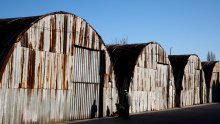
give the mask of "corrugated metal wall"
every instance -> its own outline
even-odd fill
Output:
[[[218,61],[212,61],[208,62],[202,62],[204,71],[205,73],[206,82],[207,90],[207,102],[211,103],[214,102],[220,102],[220,62]]]
[[[187,106],[192,105],[206,103],[206,89],[204,73],[202,69],[201,61],[200,61],[198,56],[194,55],[189,55],[184,58],[185,59],[177,58],[180,56],[178,56],[175,58],[175,56],[172,57],[173,61],[175,59],[178,59],[178,61],[182,61],[182,62],[186,61],[186,64],[182,65],[178,65],[178,62],[172,64],[172,66],[181,66],[182,69],[178,68],[175,69],[177,69],[175,73],[179,73],[179,74],[180,75],[176,74],[176,82],[175,80],[176,89],[178,89],[178,91],[176,94],[176,106],[179,107]],[[183,70],[183,73],[180,74],[181,70]],[[178,71],[178,69],[180,69],[179,72]]]
[[[136,113],[140,112],[147,111],[161,110],[174,107],[174,95],[175,91],[173,75],[171,66],[169,62],[168,57],[163,49],[164,48],[161,48],[159,44],[155,43],[150,43],[144,48],[140,54],[136,64],[135,66],[133,78],[131,83],[129,92],[131,96],[132,100],[131,113]]]
[[[146,111],[161,110],[175,107],[175,96],[176,89],[174,83],[173,71],[168,57],[162,47],[158,44],[154,42],[134,46],[135,50],[130,52],[131,45],[127,45],[122,57],[128,52],[132,53],[132,57],[138,60],[130,60],[129,55],[125,57],[128,64],[135,65],[129,68],[128,73],[123,78],[115,76],[113,68],[107,51],[100,36],[96,32],[85,20],[71,14],[62,12],[58,13],[53,13],[37,17],[31,17],[27,19],[29,22],[34,21],[24,29],[25,21],[24,19],[21,24],[20,32],[10,33],[15,41],[11,41],[10,36],[5,37],[11,42],[6,46],[1,46],[2,51],[1,56],[5,61],[1,61],[0,80],[0,123],[12,124],[17,123],[48,123],[69,120],[90,118],[91,107],[95,99],[98,107],[97,116],[106,116],[107,107],[111,113],[116,111],[115,103],[121,102],[118,99],[119,89],[121,92],[129,86],[129,90],[132,100],[131,113],[136,113]],[[181,106],[197,104],[207,102],[206,89],[204,75],[199,58],[196,56],[190,56],[184,68],[184,72],[181,84],[182,89],[179,97]],[[213,72],[212,82],[219,82],[219,71],[220,66],[218,65]],[[117,89],[116,86],[115,78],[120,78]],[[124,49],[119,45],[119,53]],[[113,53],[117,60],[117,54]],[[120,74],[120,68],[116,74]],[[3,41],[7,44],[7,39]],[[212,92],[210,88],[209,95]]]
[[[19,36],[18,42],[14,44],[6,58],[7,63],[5,62],[1,71],[0,80],[0,97],[1,101],[0,116],[0,122],[5,123],[29,123],[33,122],[42,123],[54,122],[66,120],[90,118],[91,107],[95,99],[98,107],[97,116],[105,115],[107,104],[112,111],[115,111],[115,101],[117,101],[117,95],[112,96],[106,93],[107,91],[116,94],[114,76],[109,57],[101,38],[85,20],[71,14],[63,14],[50,14],[42,18],[31,26],[26,32]],[[109,82],[111,82],[111,86],[109,87]]]
[[[216,62],[215,67],[214,67],[210,83],[211,85],[209,92],[210,91],[209,95],[210,94],[209,96],[210,102],[220,102],[220,62]]]

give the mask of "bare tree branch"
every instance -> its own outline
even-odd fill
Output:
[[[214,53],[212,51],[208,51],[207,56],[207,61],[216,61],[216,57]]]
[[[113,43],[110,44],[128,44],[128,37],[124,38],[120,38],[120,39],[115,38],[115,40],[111,42]]]

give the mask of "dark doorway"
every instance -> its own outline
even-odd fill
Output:
[[[106,72],[105,67],[106,69],[105,65],[106,65],[105,60],[106,58],[105,57],[105,53],[106,52],[102,51],[100,53],[100,72],[99,70],[100,76],[100,86],[99,90],[100,88],[99,97],[99,117],[103,117],[103,94],[104,80],[105,70]]]

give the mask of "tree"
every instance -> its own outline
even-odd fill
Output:
[[[208,51],[207,57],[207,61],[215,61],[216,59],[215,55],[212,51]]]
[[[114,44],[127,44],[128,42],[128,38],[126,38],[128,37],[119,39],[115,38],[115,40],[111,43]]]

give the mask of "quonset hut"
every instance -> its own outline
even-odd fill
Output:
[[[117,96],[112,96],[117,94],[115,89],[114,74],[113,75],[110,59],[108,53],[102,39],[94,29],[83,19],[70,13],[64,12],[55,12],[44,15],[29,17],[18,18],[0,19],[0,123],[45,123],[62,121],[67,120],[90,118],[91,106],[95,100],[98,109],[97,116],[105,116],[107,106],[111,111],[115,111],[115,106]]]
[[[198,56],[196,55],[171,55],[170,54],[169,59],[171,63],[174,75],[174,78],[176,93],[175,99],[176,107],[180,107],[198,104],[206,103],[206,89],[204,75],[204,71],[203,73],[201,62]]]
[[[205,78],[207,89],[207,102],[211,103],[212,102],[220,102],[220,62],[218,61],[213,61],[209,62],[202,62],[203,69],[205,74]]]
[[[130,113],[136,113],[146,111],[160,110],[174,107],[174,95],[175,91],[173,75],[171,66],[167,55],[163,49],[158,43],[154,42],[151,42],[143,44],[136,44],[114,45],[110,45],[107,47],[111,57],[111,60],[114,66],[116,85],[119,95],[119,103],[123,104],[123,91],[128,90],[131,96],[132,102]]]

